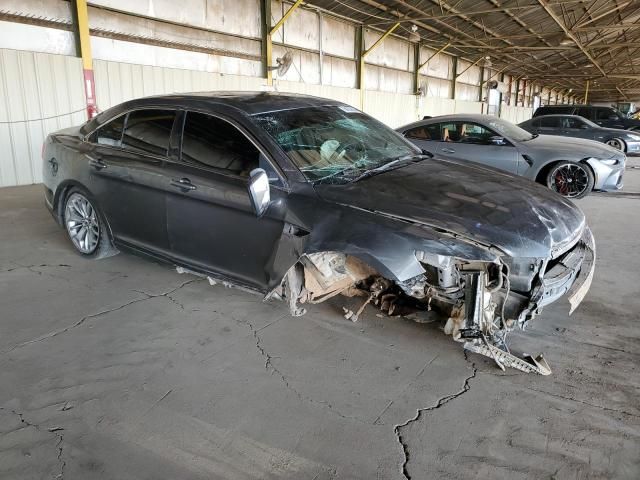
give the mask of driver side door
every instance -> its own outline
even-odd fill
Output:
[[[448,122],[440,124],[442,140],[439,143],[438,154],[445,158],[474,162],[514,173],[518,173],[518,153],[516,149],[508,140],[504,139],[504,143],[499,145],[493,144],[490,137],[500,137],[502,136],[482,125],[472,122]]]
[[[287,200],[282,181],[268,159],[242,131],[229,121],[214,115],[188,111],[180,118],[181,124],[178,157],[167,163],[167,173],[172,187],[167,197],[167,226],[172,255],[181,263],[201,271],[214,273],[250,287],[265,291],[270,285],[271,265],[283,231]],[[264,168],[271,180],[271,204],[259,219],[252,205],[248,191],[249,173],[257,167]]]

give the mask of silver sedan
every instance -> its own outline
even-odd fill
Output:
[[[532,134],[508,121],[489,115],[471,114],[460,114],[428,118],[399,128],[398,131],[422,149],[431,153],[439,158],[475,162],[523,176],[543,184],[562,195],[571,198],[581,198],[593,190],[613,191],[622,189],[626,157],[624,153],[609,146],[595,141],[574,138]]]

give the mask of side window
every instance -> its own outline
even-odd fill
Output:
[[[231,174],[247,178],[252,169],[258,168],[260,164],[259,160],[260,154],[258,150],[241,131],[231,124],[221,119],[208,115],[195,112],[187,112],[182,139],[181,157],[183,161],[208,168],[221,173]]]
[[[608,120],[610,114],[609,109],[603,108],[597,108],[596,111],[596,120]]]
[[[442,141],[447,142],[458,142],[460,138],[459,130],[460,124],[452,122],[450,123],[445,123],[439,124],[440,129],[440,133]]]
[[[166,156],[167,154],[171,132],[175,116],[175,112],[170,110],[150,109],[130,112],[127,118],[126,124],[122,140],[122,148],[133,151],[152,154],[162,156]]]
[[[543,118],[540,121],[540,127],[543,128],[559,128],[560,126],[560,118],[562,117],[556,117],[551,116]]]
[[[90,141],[103,145],[118,147],[120,148],[124,123],[126,115],[122,115],[114,119],[102,126],[90,136]]]
[[[405,137],[410,139],[423,140],[431,140],[430,134],[424,126],[418,126],[420,127],[415,127],[406,131],[405,132]]]
[[[589,119],[593,119],[593,109],[585,107],[582,107],[577,109],[575,114],[583,117]]]
[[[459,126],[459,143],[465,143],[486,145],[491,143],[489,139],[497,134],[485,127],[475,123],[462,122],[458,124]]]
[[[563,128],[574,129],[580,129],[584,123],[581,119],[573,117],[567,117],[563,119]]]
[[[419,140],[434,140],[438,141],[441,140],[440,129],[438,124],[432,124],[412,128],[404,133],[407,138]]]

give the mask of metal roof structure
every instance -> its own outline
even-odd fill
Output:
[[[399,21],[399,27],[393,33],[436,50],[446,47],[445,52],[478,63],[489,56],[492,69],[542,83],[548,87],[570,89],[579,97],[583,97],[589,80],[589,101],[640,99],[640,0],[375,0],[307,0],[305,4],[315,6],[352,20],[366,26],[384,31]]]

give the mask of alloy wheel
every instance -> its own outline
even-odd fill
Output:
[[[615,148],[618,150],[622,151],[624,150],[624,146],[621,140],[617,139],[618,138],[614,138],[607,141],[606,144]]]
[[[575,164],[563,164],[556,168],[550,177],[552,181],[550,185],[551,189],[564,196],[570,198],[577,197],[583,194],[589,183],[589,177],[583,166]]]
[[[75,192],[67,199],[65,210],[65,223],[68,234],[74,245],[82,254],[92,254],[97,248],[100,236],[100,226],[96,210],[85,196],[79,193]]]

